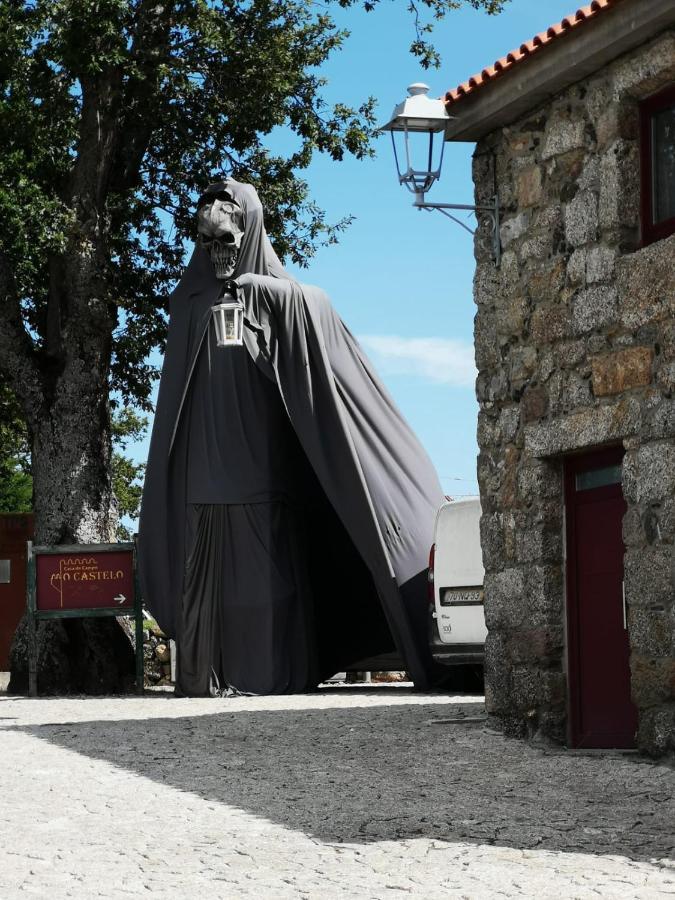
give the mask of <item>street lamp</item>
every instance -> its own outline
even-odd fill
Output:
[[[381,127],[379,131],[390,131],[399,181],[415,195],[414,206],[419,209],[438,210],[472,234],[476,233],[462,221],[448,211],[451,210],[465,210],[485,212],[489,215],[492,223],[492,248],[496,266],[500,264],[501,248],[499,229],[500,213],[498,195],[494,196],[491,204],[471,205],[427,202],[424,195],[440,177],[443,159],[446,127],[451,118],[447,113],[443,99],[433,99],[428,96],[429,87],[421,82],[408,86],[408,97],[394,108],[390,121]]]

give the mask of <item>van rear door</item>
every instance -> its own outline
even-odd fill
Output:
[[[481,508],[478,496],[445,503],[438,512],[435,535],[434,600],[439,637],[448,651],[456,649],[459,654],[471,653],[482,654],[487,631],[485,623],[483,600],[483,588],[484,572],[480,542],[480,526]]]

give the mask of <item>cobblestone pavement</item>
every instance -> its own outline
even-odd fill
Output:
[[[394,687],[373,689],[329,689],[310,696],[192,700],[159,693],[123,698],[19,699],[0,694],[0,898],[49,897],[285,898],[390,900],[445,897],[618,898],[675,896],[675,770],[631,755],[585,755],[532,747],[504,737],[474,718],[483,710],[472,698],[423,695]],[[438,723],[465,715],[465,722]]]

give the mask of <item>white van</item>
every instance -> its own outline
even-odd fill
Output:
[[[430,602],[433,594],[432,616],[436,627],[431,627],[430,642],[433,656],[436,661],[445,665],[482,664],[484,657],[484,644],[487,633],[483,603],[483,588],[484,574],[479,528],[481,513],[480,500],[478,496],[448,501],[437,512],[434,536],[434,545],[431,550],[429,572]]]

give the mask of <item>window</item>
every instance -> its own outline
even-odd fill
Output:
[[[7,584],[11,583],[11,560],[7,559],[0,559],[0,584]]]
[[[641,220],[643,245],[675,233],[675,86],[668,89],[645,100],[640,106],[641,182]]]
[[[622,466],[621,463],[600,468],[592,469],[576,473],[575,486],[577,491],[582,491],[615,484],[621,484],[622,478]]]

